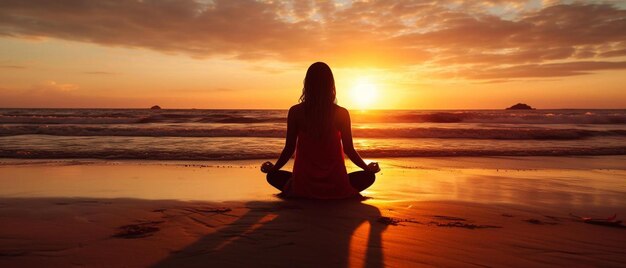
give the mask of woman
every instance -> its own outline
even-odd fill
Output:
[[[288,115],[287,133],[285,146],[276,164],[265,162],[261,168],[262,172],[267,173],[267,179],[270,184],[280,190],[286,197],[299,197],[325,199],[336,199],[357,196],[359,192],[372,185],[375,179],[375,173],[381,171],[376,162],[366,164],[353,147],[350,117],[348,111],[344,108],[336,105],[336,93],[334,79],[332,72],[328,65],[322,62],[316,62],[308,68],[304,82],[303,92],[300,98],[300,103],[290,108]],[[351,161],[364,170],[347,174],[343,154],[347,155]],[[280,170],[296,151],[293,173],[286,171]]]

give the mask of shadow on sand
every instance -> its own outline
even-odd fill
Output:
[[[355,199],[338,201],[286,200],[263,202],[258,201],[245,203],[247,213],[230,223],[183,249],[174,253],[152,267],[345,267],[358,265],[365,267],[383,267],[382,234],[387,226],[377,221],[381,214],[378,208]]]

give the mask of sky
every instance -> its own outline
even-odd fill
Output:
[[[540,108],[626,108],[626,1],[523,1],[509,0],[465,1],[378,1],[162,0],[0,0],[0,107],[7,108],[144,108],[156,105],[166,108],[224,108],[285,109],[296,103],[301,93],[303,78],[309,65],[319,60],[328,63],[335,75],[339,105],[352,109],[500,109],[521,102]]]

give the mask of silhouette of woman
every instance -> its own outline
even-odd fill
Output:
[[[299,103],[289,108],[285,147],[276,163],[266,162],[261,166],[261,171],[267,174],[267,181],[282,192],[287,197],[299,197],[323,199],[335,199],[353,197],[374,183],[375,173],[381,171],[376,162],[366,164],[354,148],[351,131],[351,125],[349,112],[336,104],[336,92],[333,74],[329,66],[322,62],[316,62],[309,67],[305,76],[303,90]],[[364,170],[348,174],[345,166],[343,152],[347,155],[351,161]],[[293,173],[281,169],[296,151]]]

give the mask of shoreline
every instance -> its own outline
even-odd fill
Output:
[[[456,157],[434,158],[378,158],[364,160],[379,162],[382,170],[377,176],[377,182],[362,194],[389,201],[457,200],[475,202],[501,202],[517,204],[558,202],[553,196],[557,194],[569,199],[562,202],[570,204],[583,204],[583,198],[593,203],[604,202],[626,206],[626,201],[618,200],[621,193],[626,194],[626,187],[622,183],[626,176],[626,156],[587,156],[583,157]],[[211,201],[244,201],[258,199],[271,199],[277,191],[265,182],[265,175],[258,170],[263,160],[208,161],[100,160],[79,159],[63,160],[40,160],[0,159],[0,197],[77,197],[168,199]],[[360,170],[350,162],[346,161],[348,172]],[[289,171],[292,167],[293,160],[283,168]]]
[[[578,165],[574,166],[558,165],[560,159],[581,160],[589,160],[593,161],[592,166],[598,168],[619,168],[623,166],[610,162],[606,162],[602,159],[611,159],[619,161],[626,161],[626,155],[588,155],[540,156],[523,156],[511,155],[509,156],[435,156],[387,157],[363,158],[373,161],[410,162],[425,162],[430,163],[434,166],[443,163],[447,163],[446,167],[468,167],[463,165],[468,162],[472,162],[471,159],[486,159],[498,161],[519,160],[523,161],[528,160],[541,160],[536,163],[544,163],[539,166],[546,168],[556,165],[560,168],[567,168],[576,169],[581,167]],[[203,165],[208,162],[214,164],[227,165],[229,162],[232,165],[249,165],[260,164],[266,161],[274,161],[274,158],[236,159],[185,160],[173,159],[112,159],[90,158],[0,158],[0,166],[39,164],[115,164],[119,163],[138,164],[171,165]],[[346,157],[345,161],[348,168],[354,167]],[[464,164],[451,165],[454,162]],[[473,163],[479,163],[482,161],[473,161]],[[288,164],[292,164],[293,157]],[[486,165],[486,167],[495,167]]]

